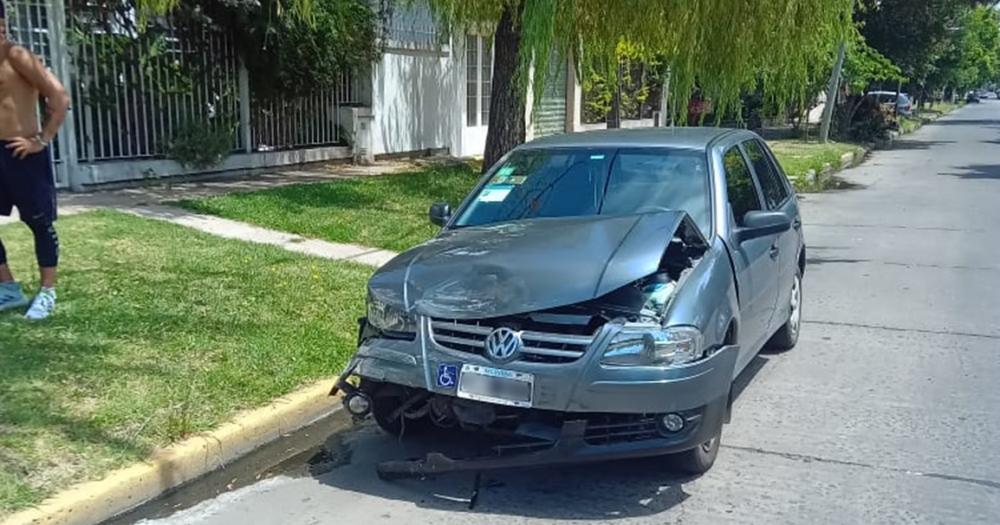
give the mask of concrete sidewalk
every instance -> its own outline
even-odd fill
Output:
[[[384,264],[397,255],[396,252],[352,244],[334,243],[264,228],[233,220],[193,213],[183,209],[161,205],[122,208],[125,212],[152,219],[162,220],[226,238],[276,246],[294,252],[335,260],[351,261],[378,267]]]

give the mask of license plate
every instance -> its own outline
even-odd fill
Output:
[[[457,393],[458,397],[498,404],[526,408],[530,408],[532,404],[532,398],[534,378],[533,374],[524,373],[476,365],[464,364],[460,373]]]

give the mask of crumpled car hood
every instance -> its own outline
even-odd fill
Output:
[[[569,305],[599,297],[657,271],[664,251],[682,222],[692,220],[682,211],[667,211],[638,215],[532,219],[490,226],[461,228],[443,232],[440,236],[399,255],[376,272],[369,282],[369,292],[382,301],[403,305],[406,310],[425,316],[450,319],[471,319],[499,317]]]

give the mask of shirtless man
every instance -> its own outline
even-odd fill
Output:
[[[53,314],[56,299],[55,288],[57,272],[59,243],[53,224],[56,219],[56,196],[49,147],[66,115],[70,104],[68,93],[55,76],[30,51],[6,41],[4,9],[0,0],[0,215],[10,215],[13,207],[17,207],[20,218],[31,230],[34,236],[36,256],[40,270],[41,287],[24,317],[30,320],[43,320]],[[0,241],[0,311],[26,306],[29,302],[8,267],[5,249]],[[38,125],[38,104],[40,96],[44,98],[46,113],[43,126]]]

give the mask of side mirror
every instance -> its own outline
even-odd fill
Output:
[[[449,204],[444,202],[438,202],[431,205],[429,212],[429,218],[431,223],[443,227],[448,222],[451,217],[452,212]]]
[[[738,229],[736,233],[740,243],[749,240],[761,237],[782,233],[789,230],[792,222],[790,217],[783,212],[777,211],[761,211],[757,210],[746,213],[743,219],[743,226]]]

